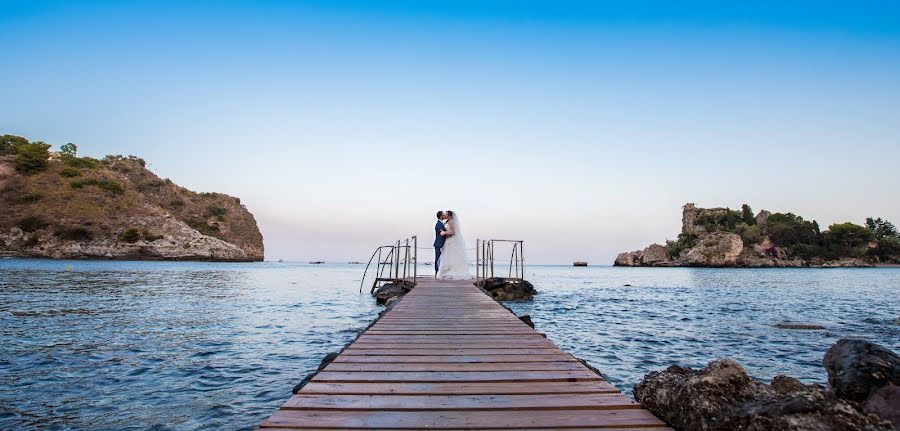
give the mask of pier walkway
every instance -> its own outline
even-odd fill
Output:
[[[669,430],[664,423],[635,403],[572,356],[564,352],[474,286],[471,282],[440,281],[419,278],[417,286],[261,425],[260,430],[291,429],[539,429]]]

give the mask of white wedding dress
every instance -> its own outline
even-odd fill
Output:
[[[454,214],[454,218],[448,223],[448,230],[454,231],[453,235],[446,239],[442,249],[437,276],[438,279],[449,280],[470,280],[474,278],[469,270],[468,263],[466,256],[466,245],[461,228],[458,214]]]

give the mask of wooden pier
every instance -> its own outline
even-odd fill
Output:
[[[261,425],[259,430],[294,429],[542,429],[669,430],[664,423],[623,394],[572,356],[565,353],[470,283],[419,279],[417,286]]]

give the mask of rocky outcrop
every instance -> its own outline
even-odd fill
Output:
[[[843,389],[806,385],[791,377],[777,376],[770,385],[751,378],[739,364],[731,360],[723,359],[712,361],[701,371],[673,365],[664,371],[649,373],[634,389],[635,398],[646,408],[678,430],[774,430],[810,431],[817,430],[836,430],[885,431],[894,429],[887,414],[867,408],[859,399],[871,399],[876,407],[883,407],[891,395],[884,388],[896,387],[883,376],[896,364],[896,354],[892,359],[876,346],[842,339],[826,356],[826,368],[830,362],[833,369],[842,371],[839,377],[829,368],[829,381],[836,377]]]
[[[754,268],[775,267],[862,267],[873,265],[860,258],[847,257],[829,260],[822,258],[812,258],[805,260],[793,255],[787,247],[776,245],[768,235],[767,226],[771,213],[763,209],[754,216],[747,206],[745,213],[724,208],[700,208],[691,202],[683,206],[681,233],[676,241],[668,241],[665,245],[653,244],[641,250],[619,253],[614,262],[614,266],[643,266],[750,267]],[[868,250],[874,250],[879,246],[876,241],[868,245]],[[786,215],[778,214],[783,221]],[[788,217],[797,217],[789,213]]]
[[[210,261],[261,261],[264,257],[263,239],[253,216],[238,198],[218,193],[196,193],[157,176],[147,169],[143,160],[135,157],[109,156],[102,160],[53,153],[42,170],[25,173],[12,169],[14,159],[10,156],[0,157],[0,242],[0,256],[37,257],[59,259],[197,260]]]
[[[737,259],[743,250],[743,243],[739,235],[730,233],[716,232],[701,237],[698,241],[697,245],[681,253],[679,260],[680,264],[684,266],[709,266],[714,267],[729,266],[733,266],[737,263]]]
[[[538,292],[530,282],[524,280],[516,282],[505,280],[501,278],[489,278],[475,283],[480,289],[497,301],[517,301],[532,300],[534,295]]]

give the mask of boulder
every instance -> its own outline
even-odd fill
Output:
[[[394,298],[397,298],[402,296],[409,292],[416,284],[406,281],[398,281],[385,284],[380,287],[373,292],[373,296],[375,296],[377,304],[383,305],[387,305],[388,301]]]
[[[900,357],[888,349],[864,340],[854,339],[841,339],[828,350],[824,357],[823,364],[828,373],[828,381],[838,395],[852,401],[863,402],[878,389],[889,384],[900,386]]]
[[[536,290],[530,282],[524,280],[515,282],[506,280],[502,278],[490,278],[477,282],[476,286],[497,301],[513,301],[532,300]]]
[[[889,423],[855,409],[853,405],[816,385],[804,385],[795,379],[779,376],[769,385],[751,378],[739,364],[726,358],[710,362],[703,370],[695,371],[684,367],[672,366],[662,372],[650,372],[634,389],[635,398],[644,407],[678,430],[699,430],[703,431],[736,430],[808,431],[831,430],[887,431],[893,429]]]
[[[743,242],[738,234],[722,232],[717,232],[701,237],[698,241],[697,245],[683,253],[679,259],[680,263],[687,266],[710,266],[714,267],[729,266],[735,266],[738,257],[743,250]]]
[[[650,266],[663,263],[670,262],[668,250],[665,246],[658,244],[653,244],[645,248],[641,253],[640,260],[641,264]]]
[[[640,261],[641,251],[634,251],[621,253],[615,258],[614,266],[640,266]]]

